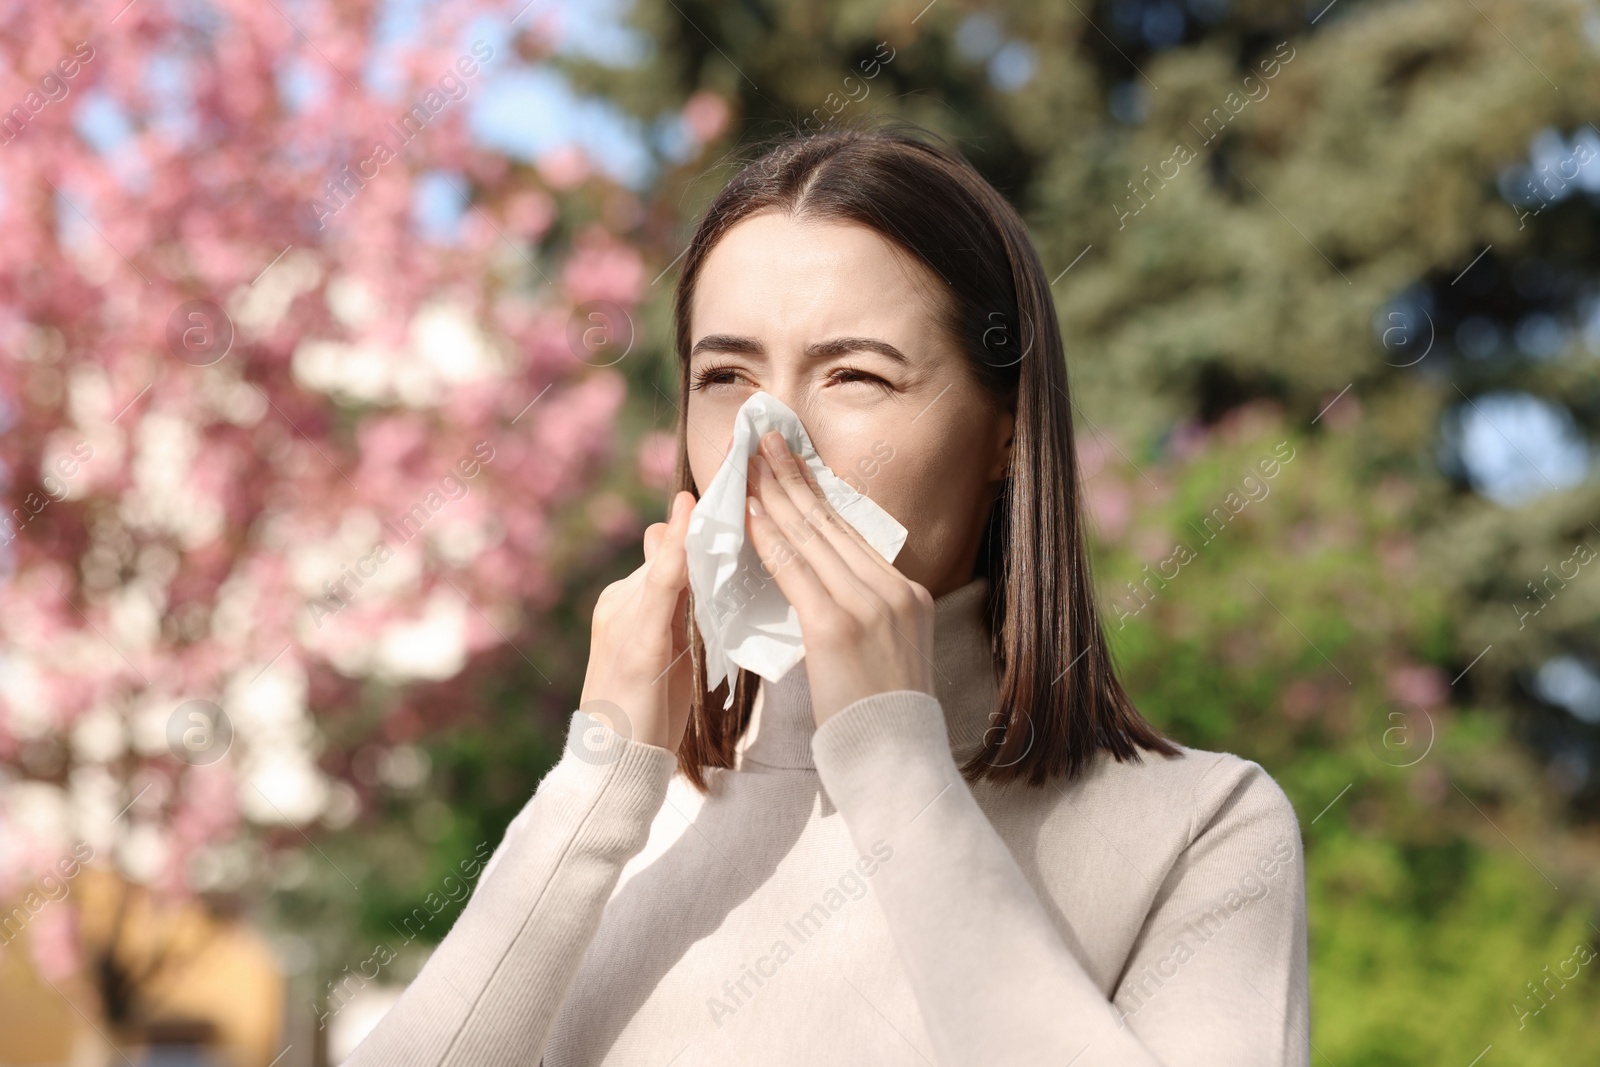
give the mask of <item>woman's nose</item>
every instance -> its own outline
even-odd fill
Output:
[[[763,390],[776,398],[792,410],[804,424],[815,401],[806,383],[801,381],[769,382],[763,386]]]

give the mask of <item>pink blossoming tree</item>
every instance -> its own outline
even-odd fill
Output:
[[[385,32],[380,4],[138,3],[64,2],[0,7],[0,487],[6,518],[0,525],[0,900],[16,900],[76,847],[160,895],[230,892],[250,876],[229,851],[240,838],[281,836],[303,846],[300,828],[349,825],[368,803],[363,785],[321,755],[320,721],[381,690],[380,751],[475,708],[469,664],[509,645],[525,659],[562,587],[549,562],[573,526],[559,517],[610,468],[626,385],[614,353],[650,278],[633,243],[642,212],[631,193],[595,175],[574,150],[523,166],[477,144],[468,133],[469,100],[500,69],[549,54],[560,28],[529,13],[466,3],[427,8],[404,33]],[[20,913],[42,974],[56,977],[76,968],[71,899],[34,893]],[[425,186],[443,184],[463,208],[448,238],[427,237],[413,207]],[[631,510],[618,503],[586,513],[602,534],[637,536]],[[727,117],[700,100],[683,125],[702,141],[716,137]],[[662,438],[650,437],[631,476],[660,478]]]

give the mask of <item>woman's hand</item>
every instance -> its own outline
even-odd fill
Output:
[[[814,716],[818,725],[857,700],[879,693],[902,689],[933,693],[933,599],[925,587],[903,576],[834,510],[802,461],[790,451],[781,434],[773,430],[762,438],[760,453],[750,460],[747,526],[753,547],[798,615],[804,640]]]
[[[686,729],[692,673],[687,648],[688,574],[684,543],[694,502],[693,495],[683,490],[674,495],[668,523],[653,523],[644,534],[645,562],[628,576],[608,586],[598,598],[593,617],[589,659],[579,709],[605,722],[623,737],[676,752]]]

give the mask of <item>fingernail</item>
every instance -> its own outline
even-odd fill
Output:
[[[781,458],[788,450],[787,443],[778,431],[772,431],[763,436],[761,444],[762,450],[775,460]]]
[[[747,497],[747,510],[750,515],[754,517],[760,517],[765,514],[764,509],[756,497],[752,496]]]

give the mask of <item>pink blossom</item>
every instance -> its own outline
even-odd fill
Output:
[[[27,928],[27,942],[33,965],[41,976],[52,982],[61,982],[77,971],[82,965],[82,961],[76,909],[65,905],[65,900],[48,903],[34,915]]]
[[[1407,664],[1390,669],[1387,679],[1387,688],[1391,698],[1415,704],[1426,710],[1441,706],[1448,698],[1449,686],[1443,673],[1436,667],[1417,664]]]
[[[615,541],[632,541],[640,535],[641,526],[637,512],[623,497],[613,492],[603,492],[592,498],[586,509],[590,520],[603,537]]]
[[[538,189],[520,191],[509,198],[505,208],[506,223],[509,231],[531,240],[541,237],[555,218],[555,204],[551,197]]]
[[[677,437],[673,434],[661,431],[652,431],[642,438],[637,447],[637,459],[638,475],[642,483],[653,489],[665,491],[671,488],[675,480],[677,456]]]
[[[1173,429],[1167,441],[1167,452],[1173,458],[1181,462],[1186,462],[1196,457],[1204,452],[1209,442],[1209,431],[1199,422],[1186,422]]]
[[[575,145],[566,144],[540,157],[537,164],[541,177],[551,188],[563,191],[572,189],[587,179],[592,172],[591,164],[582,150]]]
[[[295,28],[268,4],[219,0],[202,51],[177,0],[142,0],[116,16],[87,0],[0,10],[0,108],[88,39],[94,50],[67,82],[69,91],[0,147],[0,344],[29,358],[0,360],[0,388],[11,422],[0,441],[5,514],[34,492],[44,451],[87,441],[94,449],[64,497],[4,539],[5,587],[0,630],[14,705],[0,719],[0,779],[27,781],[17,723],[78,760],[70,731],[94,714],[160,717],[186,699],[221,700],[234,678],[256,678],[271,663],[303,670],[311,710],[330,715],[359,705],[365,678],[344,675],[334,659],[375,641],[394,621],[416,618],[445,577],[470,594],[468,656],[490,658],[501,640],[482,619],[516,619],[549,603],[561,586],[550,561],[570,533],[551,514],[589,492],[610,461],[626,382],[617,371],[592,367],[570,349],[566,327],[577,303],[606,299],[630,314],[647,287],[642,255],[621,236],[637,223],[628,191],[611,188],[575,146],[542,159],[538,178],[474,144],[464,126],[467,108],[451,105],[385,164],[364,166],[399,114],[457,60],[462,40],[487,2],[435,6],[415,40],[384,43],[381,60],[401,81],[394,92],[369,90],[362,75],[376,60],[372,4],[298,6]],[[169,846],[160,892],[182,893],[196,854],[254,830],[241,821],[242,760],[191,767],[157,742],[153,750],[130,747],[115,765],[123,803],[151,782],[137,809]],[[496,218],[513,239],[538,240],[554,226],[572,192],[613,205],[577,237],[569,262],[539,263],[560,285],[536,292],[504,272],[505,239],[489,225],[458,246],[419,241],[411,211],[416,182],[435,171],[465,175],[475,219]],[[330,628],[306,630],[305,568],[339,574],[370,549],[371,525],[420,504],[430,508],[412,579],[363,590]],[[485,335],[479,375],[421,374],[407,335],[418,309],[446,297]],[[308,339],[378,351],[384,380],[411,381],[411,390],[351,399],[297,378],[297,352]],[[129,118],[129,142],[104,156],[78,135],[71,116],[90,89],[111,99]],[[464,684],[431,719],[413,698],[386,728],[403,737],[479,711],[483,694]],[[180,135],[163,125],[174,101],[153,96],[149,74],[154,59],[183,55],[188,123]],[[168,338],[194,326],[183,306],[200,307],[208,338],[231,326],[231,346],[210,362]],[[280,79],[287,69],[305,70],[312,101],[300,111],[285,106]],[[25,850],[5,878],[29,877],[52,857]],[[611,535],[638,521],[615,507],[600,514]],[[61,931],[41,928],[45,948],[63,966]],[[524,30],[518,46],[540,49],[539,31]],[[14,836],[0,797],[0,838]],[[357,278],[363,299],[338,286]]]
[[[716,139],[726,130],[731,116],[730,108],[722,96],[710,90],[701,90],[692,95],[684,105],[682,115],[685,126],[691,137],[700,144],[705,144]]]
[[[1133,516],[1133,505],[1132,496],[1125,483],[1111,474],[1103,473],[1085,484],[1088,515],[1097,532],[1102,539],[1113,542],[1119,539],[1126,530]]]
[[[602,231],[590,229],[579,236],[575,253],[567,265],[563,278],[564,288],[574,303],[596,300],[605,300],[630,305],[638,301],[645,285],[645,270],[642,258],[635,248],[620,243]]]

